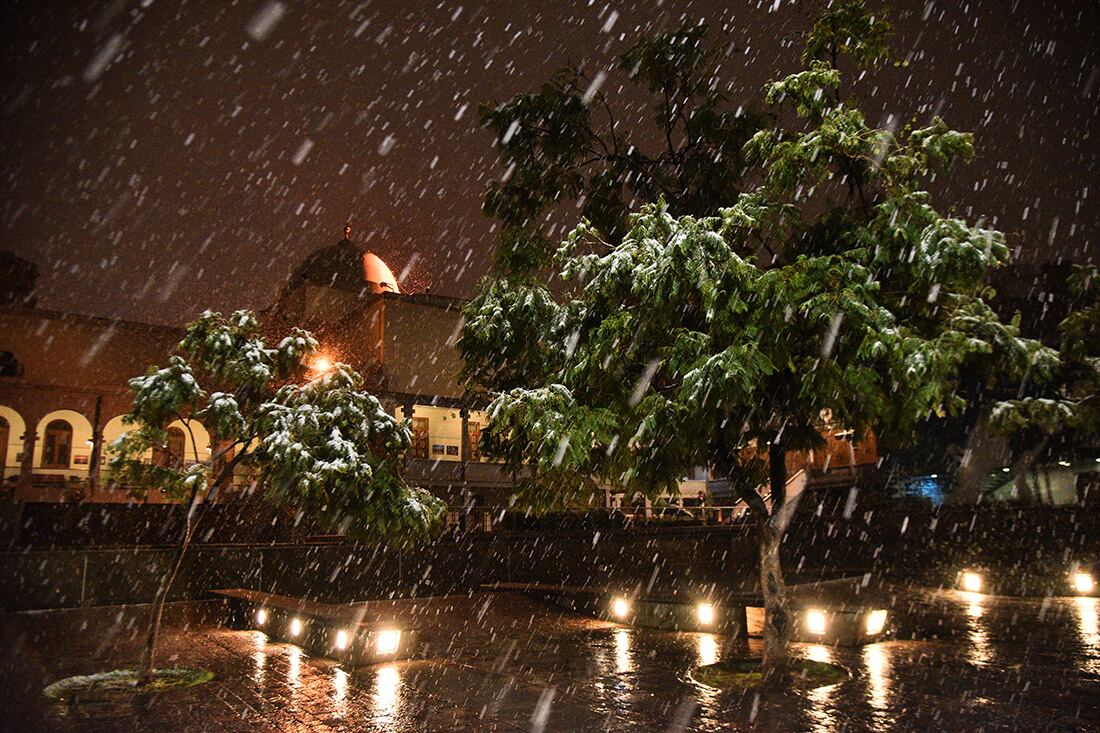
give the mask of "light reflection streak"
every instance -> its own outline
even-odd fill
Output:
[[[871,644],[863,647],[862,656],[868,674],[869,690],[869,701],[871,705],[879,714],[886,713],[889,706],[891,669],[888,655],[884,647],[880,644]]]
[[[970,644],[967,653],[967,659],[972,665],[983,666],[988,665],[992,658],[992,651],[990,647],[986,622],[983,618],[985,614],[983,603],[985,597],[982,593],[962,592],[962,597],[968,601],[967,612],[967,634]]]
[[[700,633],[697,638],[699,666],[705,666],[717,663],[719,658],[719,646],[715,635],[708,633]]]
[[[832,731],[839,729],[831,706],[835,684],[809,690],[807,696],[811,704],[809,711],[810,716],[817,723],[813,730]],[[818,644],[806,646],[806,657],[811,660],[826,663],[833,663],[833,656],[832,651],[829,647]]]
[[[295,645],[288,646],[288,682],[295,691],[301,684],[300,676],[301,666],[302,649]]]
[[[633,671],[633,662],[630,647],[630,637],[629,632],[625,629],[618,629],[615,633],[615,657],[616,673],[627,673]]]
[[[1076,614],[1078,618],[1078,633],[1088,659],[1083,666],[1083,671],[1093,674],[1100,674],[1100,599],[1092,597],[1079,597],[1074,599]]]
[[[390,717],[396,712],[400,701],[400,672],[395,665],[386,665],[378,669],[375,682],[374,705],[376,715]]]
[[[347,712],[347,699],[348,682],[349,676],[347,672],[341,668],[334,669],[333,684],[333,695],[334,717],[343,717]]]
[[[253,654],[254,669],[252,675],[253,681],[258,685],[262,685],[264,681],[266,661],[266,633],[257,631],[252,634],[255,648]]]

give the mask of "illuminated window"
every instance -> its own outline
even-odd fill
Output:
[[[42,468],[63,469],[69,469],[72,445],[73,431],[71,426],[66,420],[53,420],[46,427],[44,437],[41,464]]]

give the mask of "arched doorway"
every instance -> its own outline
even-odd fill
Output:
[[[44,433],[40,467],[48,469],[69,469],[73,443],[73,428],[67,420],[55,419],[47,424]]]
[[[7,459],[10,436],[10,426],[6,418],[0,416],[0,478],[5,478],[7,474]]]
[[[183,467],[186,447],[186,438],[181,428],[169,427],[167,431],[167,440],[165,445],[154,450],[153,457],[153,464],[160,466],[172,468],[178,468]]]

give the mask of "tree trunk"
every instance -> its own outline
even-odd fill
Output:
[[[789,682],[788,647],[790,637],[790,620],[787,595],[780,562],[779,548],[782,537],[769,520],[761,525],[760,548],[760,580],[765,606],[764,640],[762,663],[765,684],[772,687],[785,687]]]
[[[1045,435],[1036,446],[1022,452],[1012,467],[1013,483],[1018,499],[1028,503],[1037,503],[1037,498],[1028,483],[1028,476],[1036,460],[1045,449],[1049,439]]]
[[[205,504],[199,505],[197,493],[193,493],[188,504],[184,524],[168,569],[162,577],[151,608],[150,618],[140,665],[137,683],[138,687],[145,687],[152,681],[155,650],[165,602],[169,591],[179,570],[201,513],[201,509]]]
[[[760,580],[765,608],[764,641],[762,669],[766,686],[784,687],[789,684],[788,648],[791,628],[787,594],[780,561],[780,546],[784,530],[780,518],[785,501],[787,472],[785,462],[785,449],[774,440],[769,447],[769,471],[771,500],[770,515],[760,525]]]

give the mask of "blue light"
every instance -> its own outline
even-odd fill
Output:
[[[913,477],[906,481],[904,491],[906,496],[923,498],[929,500],[935,506],[942,504],[944,497],[944,490],[943,479],[935,475]]]

